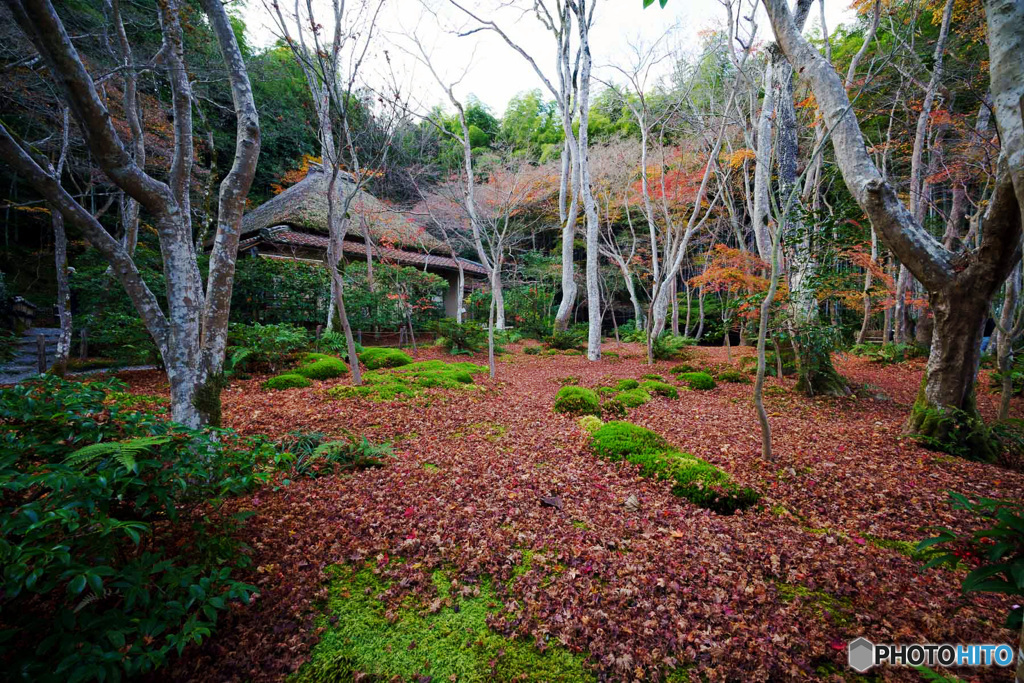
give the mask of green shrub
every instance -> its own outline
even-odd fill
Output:
[[[944,564],[956,569],[966,560],[970,562],[973,570],[962,579],[963,592],[983,592],[1003,594],[1010,598],[1009,602],[1019,603],[1024,591],[1024,504],[1017,500],[1002,500],[983,498],[973,501],[960,493],[949,493],[952,509],[967,511],[974,515],[978,521],[977,530],[961,533],[942,527],[935,529],[937,536],[920,542],[915,549],[919,552],[942,551],[925,565],[925,569]],[[1018,632],[1024,620],[1024,608],[1015,603],[1007,615],[1004,626]]]
[[[83,384],[47,377],[0,391],[0,564],[3,568],[3,609],[18,630],[0,639],[0,658],[6,670],[28,680],[117,680],[154,671],[190,643],[198,643],[213,633],[220,615],[238,601],[247,602],[255,587],[231,579],[232,571],[247,564],[249,556],[232,537],[244,517],[230,516],[218,509],[225,498],[247,492],[268,481],[279,454],[268,442],[240,438],[227,430],[192,430],[139,410],[124,411],[109,395],[128,388],[116,380]]]
[[[311,379],[319,380],[336,378],[348,373],[348,369],[344,362],[337,358],[328,356],[315,359],[308,363],[300,366],[293,371],[293,373]]]
[[[309,379],[301,375],[293,373],[287,373],[271,377],[262,384],[262,388],[266,390],[282,390],[294,388],[304,388],[309,386],[313,383]]]
[[[879,344],[875,343],[856,344],[848,350],[852,355],[856,355],[881,364],[895,364],[910,359],[923,357],[927,355],[925,348],[912,343],[908,344],[894,343]]]
[[[612,400],[617,402],[627,408],[634,408],[644,404],[651,400],[650,394],[645,390],[641,388],[637,388],[619,392]]]
[[[597,415],[600,411],[599,401],[595,392],[587,388],[575,386],[565,386],[560,389],[556,396],[554,407],[554,412],[579,415],[588,414]]]
[[[459,323],[450,318],[443,318],[436,323],[435,330],[438,336],[438,344],[454,355],[460,354],[471,355],[487,345],[488,341],[488,333],[480,324],[473,322]]]
[[[303,328],[287,323],[264,325],[257,323],[250,325],[234,323],[229,326],[228,342],[229,346],[226,362],[226,369],[233,372],[242,371],[257,366],[265,367],[272,373],[276,373],[291,354],[308,346],[310,342],[308,332]]]
[[[652,381],[646,381],[640,384],[640,388],[647,391],[648,393],[655,394],[673,399],[678,398],[678,390],[670,384],[660,381]]]
[[[683,373],[679,376],[680,380],[686,383],[691,389],[700,390],[710,390],[716,388],[716,383],[714,379],[710,374],[703,372],[692,372],[690,373]]]
[[[582,345],[582,338],[574,331],[569,330],[565,331],[555,331],[543,340],[551,349],[564,350],[576,349]]]
[[[627,422],[612,421],[597,429],[592,436],[592,448],[597,455],[612,461],[624,460],[640,466],[641,475],[673,482],[672,493],[703,507],[722,514],[730,514],[738,509],[745,509],[759,500],[759,494],[752,489],[735,485],[726,473],[704,461],[679,451],[667,443],[661,436],[650,430]]]
[[[587,432],[592,433],[604,425],[603,421],[599,418],[593,415],[585,415],[578,420],[579,426]]]
[[[640,385],[637,380],[627,378],[618,381],[615,386],[615,390],[622,391],[638,388]]]
[[[747,376],[740,372],[735,370],[723,370],[717,374],[717,380],[728,383],[750,383],[750,379]]]
[[[335,332],[328,330],[323,333],[317,345],[318,350],[323,353],[347,359],[348,355],[347,341],[344,333]],[[364,347],[357,342],[354,343],[357,355],[364,351]]]
[[[685,337],[672,335],[670,332],[664,332],[652,342],[652,354],[655,360],[669,360],[678,358],[683,359],[689,357],[690,353],[689,348],[696,344],[695,340]]]
[[[533,345],[523,347],[523,353],[527,355],[538,355],[542,351],[541,347]]]
[[[407,354],[400,350],[396,349],[380,347],[368,347],[359,356],[361,362],[370,370],[376,370],[384,368],[393,368],[411,364],[413,361]]]
[[[318,432],[310,432],[292,431],[280,441],[280,449],[294,457],[292,469],[295,476],[304,476],[312,478],[345,470],[382,466],[385,460],[394,455],[389,443],[375,444],[370,442],[364,437],[360,439],[353,437],[346,440],[330,441],[325,434]]]

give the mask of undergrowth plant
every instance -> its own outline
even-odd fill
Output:
[[[1019,500],[1002,500],[983,498],[974,501],[959,493],[951,492],[949,499],[953,509],[967,511],[977,518],[979,529],[968,533],[961,533],[942,527],[936,529],[938,535],[919,542],[917,551],[936,550],[944,551],[926,563],[925,568],[946,565],[954,567],[966,563],[973,568],[961,582],[963,592],[980,592],[1006,595],[1015,603],[1024,602],[1024,551],[1024,504]],[[1007,615],[1005,627],[1020,631],[1024,615],[1024,608],[1019,604],[1014,604]]]
[[[29,680],[113,680],[154,670],[191,643],[198,643],[212,634],[221,613],[233,602],[247,602],[255,587],[231,578],[234,569],[248,565],[246,549],[231,537],[246,515],[223,515],[218,510],[226,497],[243,493],[268,480],[278,460],[276,448],[262,440],[240,438],[226,429],[191,430],[108,398],[128,388],[117,380],[79,384],[51,376],[0,391],[0,566],[4,567],[0,619],[0,668]]]

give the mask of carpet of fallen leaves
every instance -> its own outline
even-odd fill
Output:
[[[919,569],[919,563],[876,539],[920,541],[934,524],[966,529],[972,521],[948,507],[946,491],[1018,499],[1024,491],[1024,474],[932,453],[901,436],[901,427],[920,382],[922,362],[883,367],[850,357],[837,357],[837,367],[854,384],[867,387],[870,398],[806,398],[787,391],[765,398],[776,443],[773,462],[762,461],[750,384],[721,384],[711,392],[682,392],[678,400],[659,398],[631,411],[629,417],[763,492],[765,506],[730,516],[716,515],[670,495],[667,484],[640,478],[629,464],[612,464],[594,457],[576,420],[550,410],[562,377],[576,376],[583,387],[651,372],[666,373],[672,363],[645,364],[636,345],[611,345],[622,360],[590,363],[584,357],[512,355],[498,364],[498,380],[478,379],[479,389],[462,392],[436,391],[410,402],[372,403],[359,399],[329,400],[324,391],[336,381],[284,392],[262,392],[257,379],[235,382],[224,393],[225,423],[243,433],[278,436],[296,429],[395,441],[395,460],[387,467],[299,482],[231,502],[234,509],[256,511],[242,533],[255,559],[248,578],[261,590],[254,606],[233,610],[212,640],[187,650],[169,673],[179,680],[279,680],[300,666],[317,640],[313,620],[325,590],[325,567],[340,562],[374,562],[392,583],[385,602],[395,605],[410,592],[432,602],[431,570],[444,567],[468,587],[485,576],[493,577],[503,603],[491,626],[501,632],[584,653],[603,680],[651,680],[675,666],[693,666],[708,680],[825,679],[827,670],[846,673],[846,642],[862,635],[875,642],[1014,642],[1014,635],[1000,627],[1009,601],[992,596],[963,596],[956,571]],[[166,380],[151,372],[123,375],[136,392],[165,393]],[[958,670],[965,680],[1001,680],[1007,670]],[[701,363],[727,363],[724,349],[701,348]],[[990,417],[999,398],[982,389],[978,405]],[[921,680],[913,670],[883,671],[886,680]],[[622,504],[633,494],[640,500],[639,510]],[[416,359],[442,356],[426,348]],[[732,362],[751,349],[732,349]],[[557,496],[562,507],[539,502]]]

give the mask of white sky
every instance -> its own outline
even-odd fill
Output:
[[[492,31],[479,32],[467,37],[458,37],[457,32],[476,25],[445,0],[387,0],[379,22],[379,38],[374,44],[374,54],[363,71],[363,80],[372,84],[384,73],[383,49],[391,56],[392,69],[403,81],[403,92],[410,94],[421,112],[436,104],[447,104],[447,99],[428,70],[402,51],[415,49],[407,36],[413,32],[431,53],[435,66],[447,81],[463,78],[454,92],[462,101],[471,93],[488,105],[496,116],[502,116],[509,100],[518,93],[543,86],[530,65]],[[700,30],[725,26],[726,12],[719,0],[670,0],[664,10],[656,3],[644,11],[641,0],[598,0],[591,40],[595,76],[622,82],[607,65],[629,66],[629,44],[652,44],[672,29],[666,46],[683,52],[697,48]],[[465,7],[497,23],[532,56],[555,83],[553,44],[552,36],[529,14],[510,9],[493,11],[499,0],[465,0]],[[275,41],[274,21],[261,0],[247,0],[240,11],[246,23],[250,42],[261,49]],[[839,24],[853,20],[848,0],[824,0],[827,24],[830,32]],[[771,39],[771,29],[762,7],[758,4],[758,38],[761,43]],[[321,24],[330,25],[330,0],[312,0]],[[820,12],[816,1],[807,22],[807,31],[819,33]],[[424,1],[437,12],[436,16],[424,12]],[[661,64],[663,73],[669,69],[670,59]],[[282,0],[282,7],[294,5],[288,0]],[[532,6],[530,0],[523,0],[519,5]],[[552,98],[544,89],[544,99]],[[359,0],[348,0],[351,6]]]

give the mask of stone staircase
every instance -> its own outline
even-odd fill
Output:
[[[0,384],[13,384],[38,374],[38,336],[42,335],[45,339],[47,368],[51,365],[55,356],[57,341],[60,332],[59,328],[29,328],[16,343],[14,358],[0,366]]]

